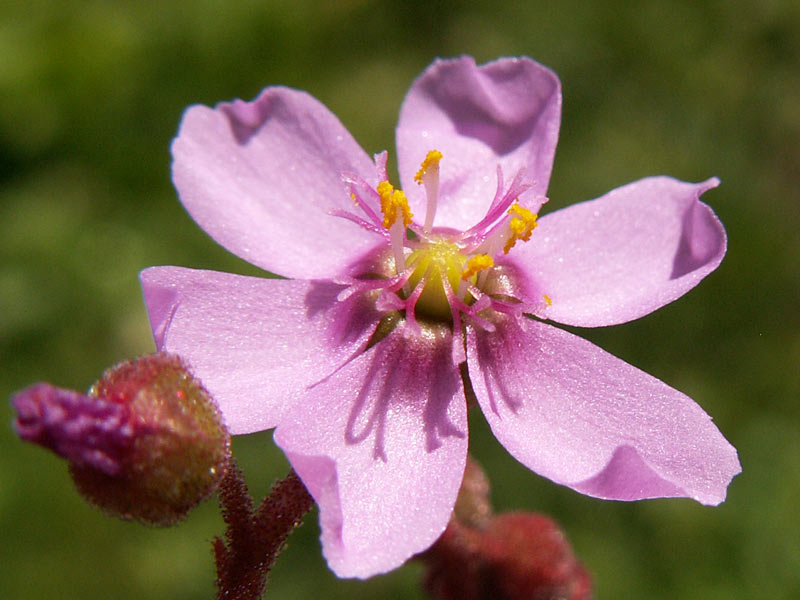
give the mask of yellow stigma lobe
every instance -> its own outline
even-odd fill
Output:
[[[439,161],[443,158],[442,153],[437,150],[430,150],[427,154],[414,178],[414,181],[419,184],[423,184],[423,179],[429,168],[438,168]]]
[[[518,240],[527,241],[530,239],[533,230],[537,225],[537,215],[529,210],[520,206],[515,202],[508,211],[512,218],[509,224],[511,234],[506,243],[503,250],[504,254],[508,253]]]
[[[403,225],[407,227],[411,224],[413,215],[410,210],[405,194],[400,190],[395,190],[393,186],[387,181],[383,181],[378,185],[377,190],[380,197],[381,204],[381,208],[384,218],[382,223],[385,228],[389,229],[394,225],[398,218],[398,216],[402,216]]]
[[[466,268],[462,274],[461,279],[466,281],[480,271],[494,267],[494,261],[489,255],[483,254],[479,254],[469,259],[467,263]]]

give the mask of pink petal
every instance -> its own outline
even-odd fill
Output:
[[[275,431],[275,440],[285,453],[320,507],[323,552],[332,570],[340,576],[364,578],[396,568],[411,556],[429,547],[444,530],[455,502],[465,466],[467,447],[466,403],[458,369],[452,365],[450,333],[444,328],[425,337],[405,337],[399,329],[317,386],[311,387]]]
[[[243,434],[274,427],[307,387],[330,374],[363,346],[373,331],[379,316],[354,297],[345,302],[337,302],[337,294],[342,288],[331,283],[254,278],[216,272],[172,267],[153,267],[143,271],[140,277],[157,348],[181,355],[217,402],[232,434]]]
[[[687,496],[705,504],[718,504],[724,500],[728,483],[741,471],[736,452],[712,422],[709,416],[690,398],[584,340],[542,322],[526,321],[524,332],[516,321],[509,319],[499,323],[495,333],[468,331],[468,366],[472,384],[483,411],[496,437],[516,459],[541,475],[586,494],[606,499],[629,500],[658,497]]]
[[[285,88],[268,88],[252,103],[239,100],[212,108],[200,105],[192,106],[185,112],[177,138],[173,142],[173,179],[182,203],[198,224],[219,243],[238,256],[269,271],[296,278],[326,278],[338,273],[350,258],[374,244],[378,238],[349,221],[328,214],[337,210],[353,210],[353,203],[341,178],[343,172],[356,173],[372,184],[377,184],[377,171],[371,160],[332,113],[308,94]]]
[[[398,162],[401,181],[415,214],[424,215],[424,193],[412,179],[429,150],[436,149],[443,153],[440,178],[442,195],[435,224],[460,229],[474,225],[484,216],[494,196],[497,184],[496,167],[501,164],[505,181],[510,182],[520,169],[527,169],[527,178],[535,183],[521,198],[544,194],[548,184],[559,131],[561,103],[560,83],[554,73],[528,58],[505,58],[478,67],[470,56],[452,60],[437,60],[414,82],[402,106],[397,131]]]
[[[538,288],[551,299],[552,305],[541,311],[540,316],[562,323],[583,326],[604,326],[633,320],[649,313],[683,295],[719,265],[726,251],[726,235],[723,227],[712,210],[699,200],[700,194],[720,184],[716,177],[695,185],[666,177],[651,177],[617,188],[599,199],[574,205],[542,217],[529,243],[516,245],[508,257],[525,269]]]

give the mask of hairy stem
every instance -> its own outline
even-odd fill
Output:
[[[219,487],[218,494],[223,516],[227,526],[224,539],[217,537],[212,544],[217,570],[217,600],[259,600],[264,592],[269,571],[283,548],[288,535],[300,524],[303,517],[313,505],[313,499],[293,470],[283,479],[276,482],[268,496],[255,509],[240,469],[231,458],[225,475]]]

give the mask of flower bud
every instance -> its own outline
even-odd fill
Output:
[[[86,500],[112,515],[156,525],[170,525],[182,519],[188,511],[214,491],[223,474],[230,452],[230,438],[214,401],[177,356],[160,353],[120,364],[104,373],[86,395],[40,382],[19,392],[11,400],[17,415],[14,425],[21,438],[48,448],[69,461],[71,474],[80,493]]]
[[[425,586],[432,597],[443,600],[590,600],[592,593],[591,578],[574,554],[563,532],[553,520],[541,514],[518,512],[492,514],[488,479],[479,465],[470,457],[453,515],[445,531],[433,546],[419,557],[426,563]]]
[[[442,600],[548,600],[555,598],[566,600],[590,600],[592,593],[591,580],[588,573],[575,557],[563,533],[553,520],[543,515],[523,512],[514,512],[495,515],[485,529],[476,529],[451,521],[441,538],[422,556],[428,567],[424,585],[433,597]]]

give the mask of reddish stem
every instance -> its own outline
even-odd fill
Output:
[[[278,555],[283,548],[287,537],[301,522],[302,518],[313,506],[313,499],[293,470],[283,479],[275,483],[270,493],[255,510],[241,471],[231,457],[226,473],[219,487],[218,494],[224,519],[228,526],[223,539],[218,537],[212,542],[217,569],[217,600],[259,600],[264,592],[268,574]]]

